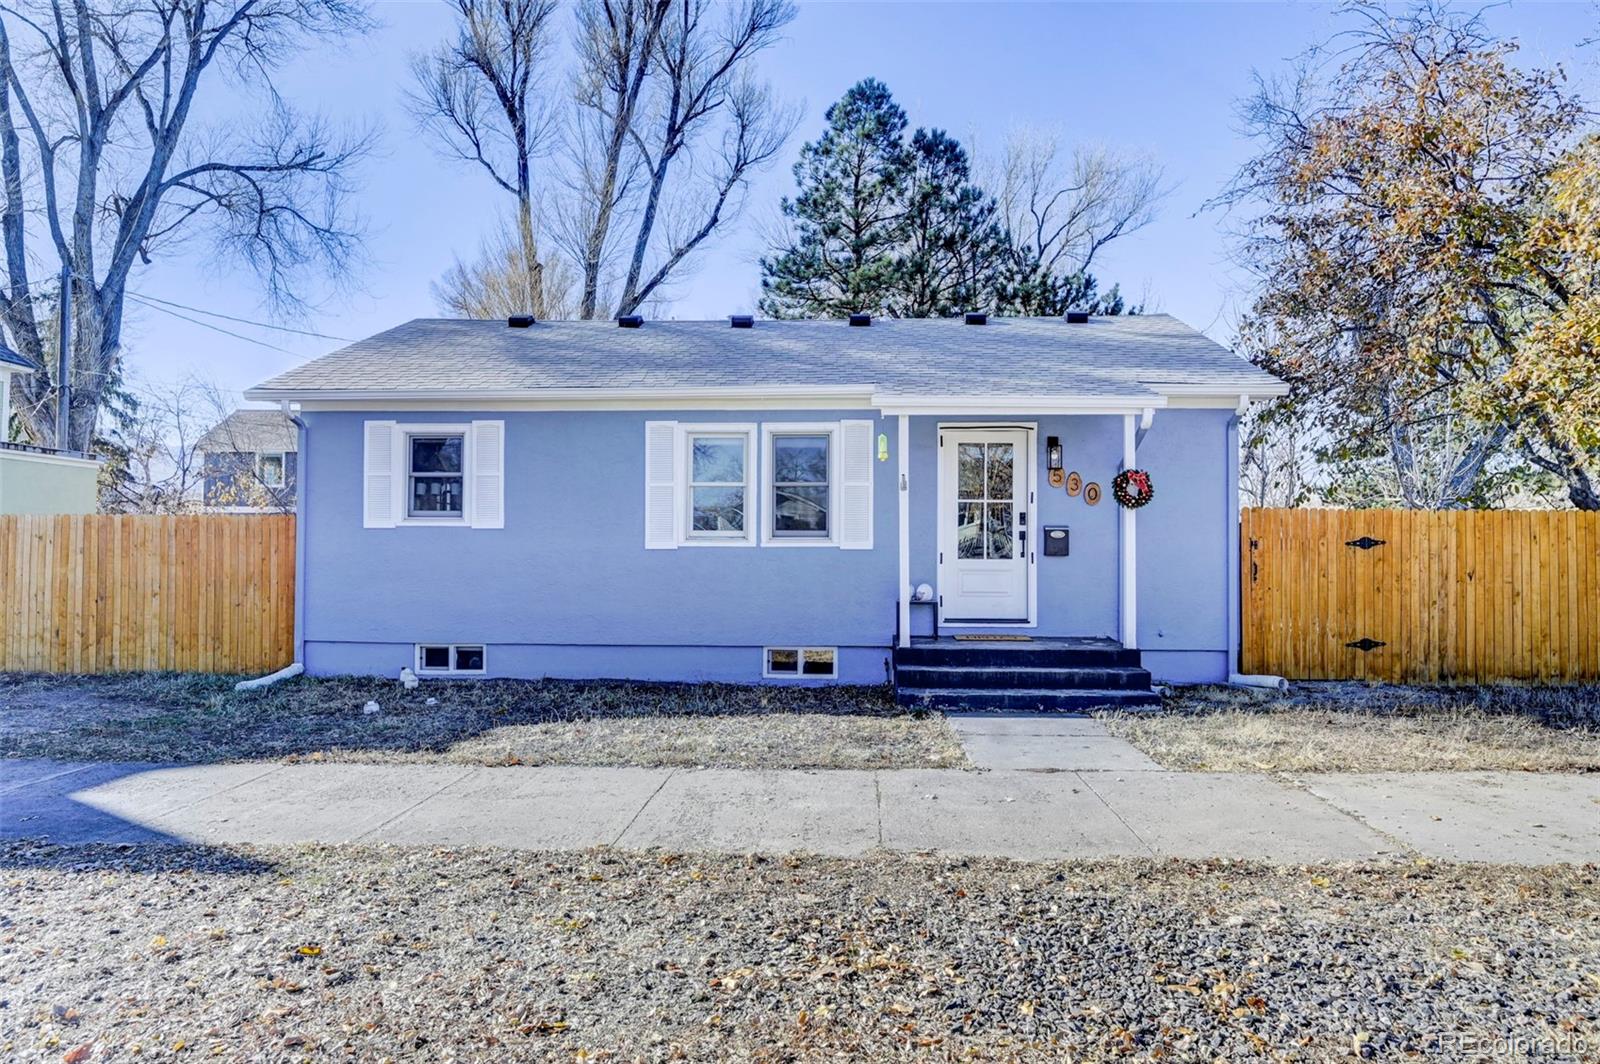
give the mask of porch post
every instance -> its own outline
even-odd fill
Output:
[[[901,413],[897,418],[898,445],[898,613],[899,647],[909,647],[911,643],[911,607],[909,527],[909,424],[907,415]]]
[[[1137,637],[1137,554],[1135,510],[1119,506],[1121,538],[1121,583],[1120,640],[1124,647],[1135,648]],[[1136,468],[1136,416],[1128,413],[1124,416],[1123,449],[1123,470]]]

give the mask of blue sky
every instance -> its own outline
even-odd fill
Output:
[[[1069,142],[1100,143],[1147,153],[1163,164],[1175,189],[1152,226],[1107,248],[1094,272],[1227,343],[1243,281],[1229,265],[1221,217],[1199,211],[1251,150],[1237,130],[1234,105],[1249,89],[1252,70],[1272,71],[1341,25],[1331,4],[835,3],[804,2],[784,41],[764,55],[761,68],[781,96],[804,104],[802,123],[780,162],[754,180],[746,214],[675,288],[670,316],[701,319],[752,310],[759,290],[760,221],[793,189],[791,166],[801,144],[820,133],[823,110],[857,79],[872,75],[887,83],[915,125],[940,126],[970,145],[997,150],[1008,128],[1020,124],[1061,128]],[[356,339],[414,317],[438,314],[429,286],[456,256],[470,256],[496,224],[506,200],[482,175],[442,157],[415,131],[400,104],[410,55],[449,33],[448,11],[437,2],[386,2],[374,6],[382,27],[365,39],[306,55],[285,72],[279,86],[288,100],[337,122],[378,125],[382,150],[358,175],[370,238],[366,263],[307,319],[283,324]],[[340,345],[336,342],[217,322],[285,350],[270,350],[130,303],[125,357],[134,382],[156,384],[197,373],[235,391]],[[1600,29],[1596,5],[1585,3],[1513,3],[1490,10],[1490,26],[1521,41],[1524,63],[1564,63],[1574,83],[1593,101],[1600,46],[1578,49],[1578,42]],[[266,318],[259,287],[249,274],[210,260],[197,242],[137,274],[131,287],[142,294],[253,320]]]

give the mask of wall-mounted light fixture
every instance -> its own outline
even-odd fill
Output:
[[[1063,456],[1061,444],[1059,438],[1055,436],[1048,436],[1046,447],[1047,469],[1051,471],[1058,471],[1063,469]]]

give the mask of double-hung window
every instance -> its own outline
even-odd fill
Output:
[[[415,518],[461,518],[464,513],[464,469],[465,435],[456,433],[416,433],[408,435],[406,443],[408,488],[407,516]]]
[[[646,421],[644,425],[644,547],[663,551],[688,546],[792,546],[863,550],[872,548],[874,422],[868,418],[820,422],[774,421],[755,424]]]
[[[697,426],[684,429],[685,487],[684,537],[686,542],[740,544],[752,542],[756,509],[752,496],[753,473],[752,432],[747,426]]]
[[[826,546],[837,543],[836,488],[838,477],[838,423],[771,423],[763,426],[764,450],[763,495],[768,516],[763,531],[763,542],[769,545]]]
[[[285,482],[285,456],[281,453],[263,453],[257,456],[257,474],[263,486],[275,488],[283,486]]]

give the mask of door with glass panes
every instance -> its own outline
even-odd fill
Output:
[[[956,623],[1016,622],[1029,620],[1028,541],[1029,433],[1026,429],[998,428],[960,429],[940,428],[939,533],[939,587],[941,620]]]

